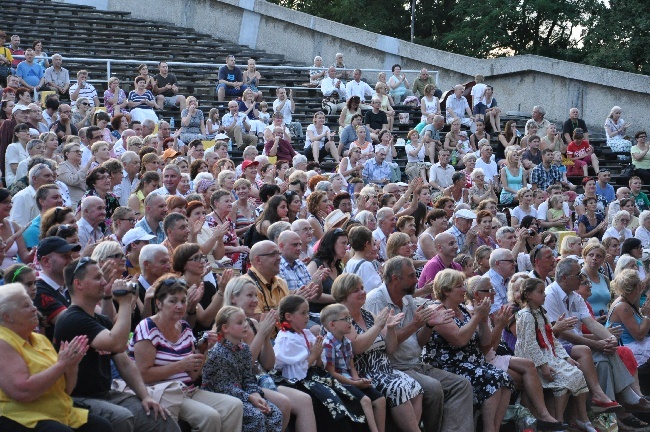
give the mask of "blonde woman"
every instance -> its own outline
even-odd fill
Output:
[[[427,84],[424,88],[424,95],[421,99],[421,105],[420,105],[423,121],[425,120],[428,114],[441,114],[440,100],[434,96],[434,92],[436,87],[432,84]]]
[[[560,248],[560,259],[568,258],[572,258],[579,261],[579,264],[583,262],[582,257],[581,259],[582,246],[580,237],[575,235],[565,236],[562,242]]]
[[[256,68],[256,62],[253,58],[249,58],[247,64],[247,69],[242,72],[242,75],[244,84],[248,86],[248,90],[250,90],[253,95],[256,102],[262,102],[263,98],[263,92],[257,87],[260,85],[261,75]]]
[[[107,112],[112,116],[117,113],[128,114],[127,105],[127,95],[120,87],[120,79],[114,76],[108,80],[108,89],[104,93],[104,104]]]
[[[182,132],[180,136],[181,141],[188,143],[196,139],[202,140],[206,139],[206,129],[203,111],[198,108],[198,101],[193,95],[186,98],[187,107],[181,111],[181,120]]]
[[[524,174],[524,170],[520,162],[520,154],[516,151],[511,150],[506,152],[506,165],[501,169],[500,178],[502,188],[500,196],[500,204],[510,204],[518,201],[518,191],[523,188],[527,188],[526,176]]]
[[[631,126],[621,118],[622,110],[619,106],[613,106],[606,120],[604,126],[606,134],[607,145],[615,152],[622,152],[629,153],[632,146],[632,143],[626,138],[627,129]]]
[[[389,94],[389,90],[387,85],[379,83],[375,87],[377,97],[381,99],[381,110],[385,112],[387,116],[388,120],[388,130],[391,131],[393,130],[394,120],[395,116],[395,112],[392,107],[393,103],[393,99]]]

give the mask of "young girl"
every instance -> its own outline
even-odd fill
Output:
[[[515,355],[532,359],[539,373],[542,386],[553,391],[554,411],[553,415],[557,420],[562,421],[565,409],[568,402],[569,393],[576,398],[575,405],[578,414],[575,423],[580,430],[590,432],[596,432],[589,420],[586,409],[586,398],[588,390],[583,374],[578,368],[578,363],[569,356],[562,345],[555,337],[544,311],[541,307],[544,303],[545,297],[545,284],[541,279],[531,278],[523,282],[521,288],[521,300],[527,306],[517,313]]]
[[[212,108],[209,112],[208,118],[206,122],[206,126],[207,138],[212,139],[221,131],[221,127],[219,119],[219,112],[217,108]]]
[[[321,357],[323,349],[323,336],[315,337],[310,331],[306,330],[309,319],[309,304],[304,298],[294,295],[289,295],[281,300],[278,311],[278,317],[281,327],[274,346],[275,357],[275,368],[281,375],[280,379],[281,384],[299,389],[311,395],[313,401],[317,402],[314,406],[319,431],[333,430],[350,431],[350,421],[357,423],[365,423],[366,419],[357,399],[343,386],[323,370]]]
[[[260,102],[259,116],[259,120],[263,122],[264,124],[268,125],[270,122],[270,115],[268,112],[268,106],[267,102],[264,101]]]
[[[217,313],[215,328],[218,335],[218,341],[209,352],[208,357],[203,369],[203,380],[202,387],[208,391],[226,394],[240,399],[243,404],[243,431],[248,432],[266,431],[271,432],[281,432],[283,423],[281,411],[274,405],[265,399],[263,390],[257,385],[257,381],[252,371],[252,360],[250,348],[242,340],[248,336],[249,327],[245,314],[240,308],[232,306],[225,306]]]
[[[567,188],[572,191],[576,190],[577,186],[569,182],[567,178],[567,165],[565,165],[562,153],[559,151],[553,151],[553,160],[552,165],[556,166],[560,172],[561,176],[561,183],[567,190]],[[569,163],[573,161],[568,160]]]
[[[550,198],[550,207],[547,213],[547,222],[557,222],[565,216],[564,214],[563,205],[564,199],[562,195],[555,195]],[[548,229],[550,231],[564,231],[568,229],[565,227],[560,227],[554,226]]]

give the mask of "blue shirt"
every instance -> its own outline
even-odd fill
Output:
[[[40,214],[34,218],[30,224],[30,226],[24,231],[23,236],[27,248],[32,248],[38,245],[39,242],[40,232],[41,215]]]
[[[44,72],[40,65],[35,62],[30,66],[23,60],[18,66],[16,71],[16,75],[24,80],[28,84],[33,87],[37,86],[44,75]]]
[[[146,218],[142,218],[141,220],[136,223],[135,227],[139,227],[145,230],[148,234],[156,236],[155,238],[150,240],[150,244],[162,244],[166,237],[163,228],[162,222],[160,222],[155,232],[150,228],[146,220]]]
[[[384,160],[381,164],[378,164],[375,158],[367,160],[364,164],[362,175],[363,179],[367,182],[375,182],[384,183],[389,182],[392,174],[391,166]]]
[[[596,193],[597,195],[601,195],[606,199],[607,203],[608,204],[615,200],[616,200],[615,191],[612,185],[608,183],[606,184],[605,188],[601,188],[599,182],[596,182]]]
[[[279,276],[286,281],[290,291],[294,291],[299,289],[303,286],[308,284],[313,279],[307,270],[307,266],[300,260],[296,260],[292,267],[284,257],[281,257],[280,270]]]

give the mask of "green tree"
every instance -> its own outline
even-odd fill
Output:
[[[586,34],[583,47],[576,56],[577,60],[591,65],[637,73],[650,74],[650,51],[648,47],[650,43],[650,13],[647,2],[643,0],[610,0],[609,5],[595,20],[592,27]]]

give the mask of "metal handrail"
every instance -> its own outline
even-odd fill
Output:
[[[111,64],[133,64],[158,65],[159,61],[106,59],[75,57],[63,57],[64,61],[82,62],[91,63],[106,63],[106,81],[111,78]],[[165,61],[169,66],[181,66],[193,68],[204,67],[214,68],[218,71],[222,64],[208,63],[197,63],[185,62]],[[269,70],[304,70],[308,71],[315,68],[313,66],[309,67],[299,66],[284,66],[262,65],[256,65],[256,69]],[[363,72],[388,72],[383,69],[359,69]],[[435,74],[435,80],[436,86],[438,85],[439,71],[428,71]],[[414,73],[419,74],[421,70],[404,70],[403,68],[402,73]],[[51,57],[41,56],[36,56],[35,59],[44,59],[51,60]],[[17,55],[13,58],[24,59],[24,55]],[[87,80],[90,82],[104,82],[99,80]]]

